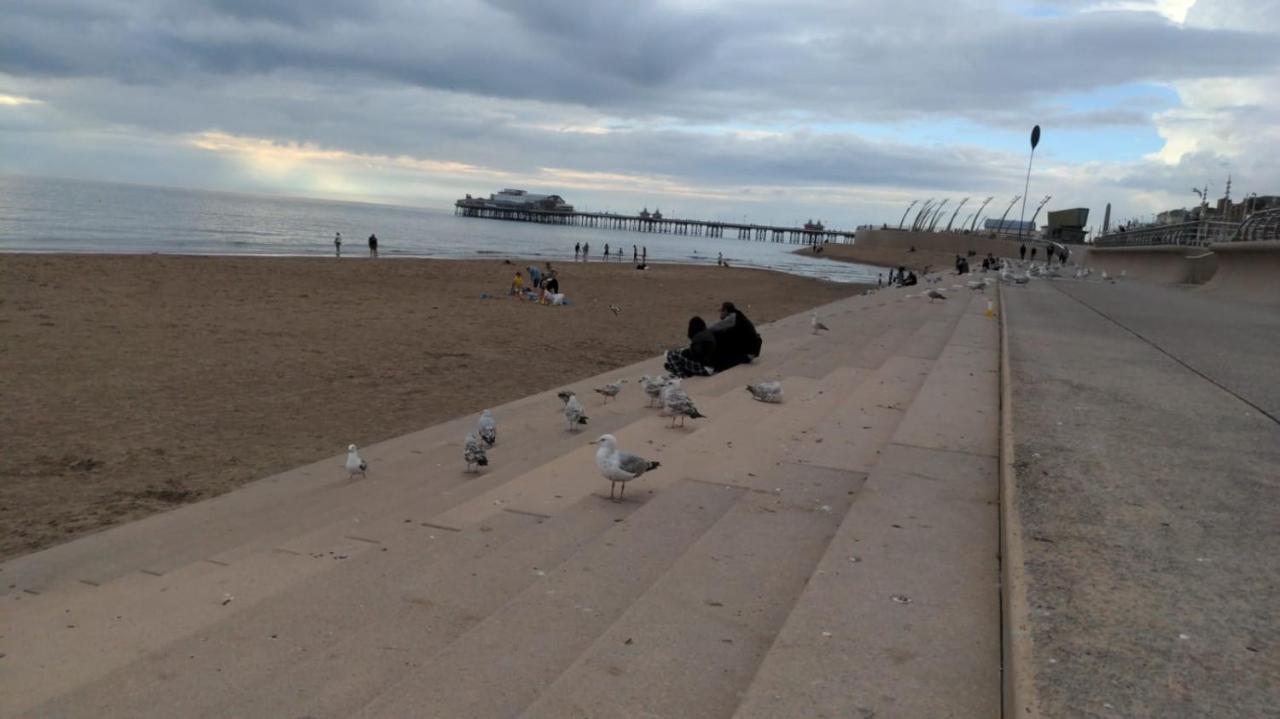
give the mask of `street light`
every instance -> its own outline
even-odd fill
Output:
[[[1032,164],[1034,157],[1034,151],[1040,139],[1041,131],[1039,125],[1035,125],[1031,133],[1030,140],[1031,147],[1027,173],[1024,185],[1024,189],[1022,209],[1020,215],[1020,221],[1018,237],[1019,241],[1021,241],[1023,229],[1023,223],[1025,219],[1026,196],[1029,190],[1029,180]]]

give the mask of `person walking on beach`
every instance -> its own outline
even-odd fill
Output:
[[[618,246],[617,251],[618,261],[620,264],[623,260],[624,256],[623,246]]]
[[[581,256],[584,263],[589,261],[589,243],[583,243],[582,248],[582,254]]]
[[[633,264],[638,263],[639,254],[637,246],[633,244]]]
[[[341,254],[341,249],[342,241],[340,232],[336,232],[334,240],[335,252],[335,256],[340,258]]]
[[[641,259],[641,263],[647,265],[647,246],[643,246],[642,249]]]
[[[368,239],[368,243],[370,258],[378,258],[378,240],[375,234],[371,234]]]
[[[603,256],[603,260],[607,262],[610,256],[610,251],[609,246],[607,243],[604,245]]]
[[[574,247],[575,257],[574,255],[575,262],[578,261],[580,255],[581,249],[581,243],[575,243],[575,249]]]
[[[1020,260],[1025,261],[1027,252],[1027,248],[1025,244],[1022,244],[1019,251],[1020,255]]]

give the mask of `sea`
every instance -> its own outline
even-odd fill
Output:
[[[839,282],[875,282],[878,268],[794,254],[797,245],[752,241],[516,222],[456,216],[452,207],[414,207],[0,174],[0,252],[25,252],[271,256],[332,256],[334,233],[342,232],[344,258],[367,255],[366,238],[372,233],[378,236],[380,257],[457,259],[522,258],[571,261],[575,243],[590,243],[593,261],[598,261],[606,243],[614,253],[620,245],[628,262],[634,245],[647,248],[650,262],[715,264],[720,253],[731,266],[762,268]]]

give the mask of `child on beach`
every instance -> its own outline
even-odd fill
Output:
[[[519,299],[523,298],[523,277],[520,271],[517,270],[513,278],[510,289],[509,294],[516,296]]]

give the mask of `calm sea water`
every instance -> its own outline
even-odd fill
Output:
[[[456,217],[450,208],[433,209],[164,188],[133,185],[0,175],[0,252],[157,253],[227,255],[332,256],[334,232],[342,232],[345,256],[359,257],[366,253],[365,239],[376,232],[381,256],[462,259],[505,257],[571,259],[575,242],[589,242],[596,261],[607,242],[613,248],[621,245],[629,262],[633,244],[647,247],[651,262],[714,263],[719,252],[730,264],[772,269],[842,282],[875,282],[876,268],[794,255],[796,246],[721,238],[690,237]]]

